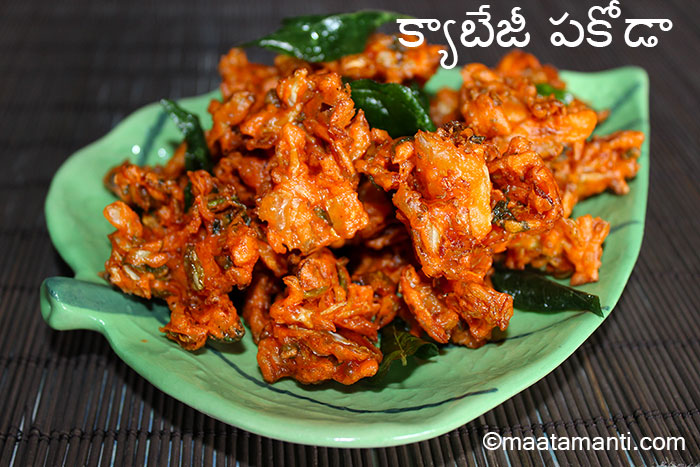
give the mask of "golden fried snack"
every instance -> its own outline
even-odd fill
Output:
[[[269,311],[271,305],[281,291],[280,287],[277,280],[272,275],[265,271],[259,271],[255,274],[251,284],[247,291],[245,298],[245,302],[242,309],[242,316],[251,331],[253,341],[257,344],[266,325],[270,322]]]
[[[459,324],[459,315],[442,301],[431,285],[429,279],[419,274],[412,265],[403,269],[400,281],[400,291],[413,316],[429,336],[438,342],[443,343],[449,342],[451,331]]]
[[[105,217],[118,230],[109,236],[113,250],[105,265],[105,278],[124,291],[146,298],[153,296],[165,299],[171,311],[171,320],[162,330],[169,337],[191,351],[203,346],[208,338],[220,340],[238,340],[245,333],[228,293],[235,287],[243,287],[250,283],[253,268],[259,257],[259,236],[249,225],[251,221],[244,206],[237,199],[233,186],[220,184],[205,171],[188,172],[194,202],[189,214],[183,219],[175,219],[169,210],[161,209],[143,214],[142,219],[124,202],[118,201],[105,208]],[[110,177],[111,182],[118,180],[126,182],[118,177]],[[164,189],[170,184],[163,182]]]
[[[164,219],[172,218],[172,220],[182,215],[181,207],[184,197],[183,189],[178,182],[178,178],[169,176],[163,167],[150,168],[138,166],[126,161],[120,165],[113,167],[104,178],[104,184],[111,192],[126,204],[136,207],[146,212],[153,210],[158,210]]]
[[[418,273],[411,265],[403,269],[400,281],[400,289],[405,301],[413,315],[430,337],[441,343],[451,342],[473,348],[481,346],[489,339],[494,328],[506,329],[513,312],[513,300],[510,295],[498,292],[483,283],[460,280],[456,281],[436,280],[432,281]]]
[[[360,183],[357,189],[359,199],[368,215],[369,220],[368,225],[357,233],[350,243],[354,245],[363,245],[376,250],[380,250],[389,246],[399,244],[408,238],[407,232],[401,223],[396,219],[394,206],[388,193],[369,179],[365,178]]]
[[[532,141],[536,152],[546,160],[558,156],[566,145],[582,144],[591,134],[597,123],[597,114],[581,101],[575,100],[567,105],[552,96],[538,96],[535,84],[526,78],[506,76],[479,63],[466,65],[462,70],[463,84],[460,93],[462,115],[466,124],[472,128],[476,134],[486,137],[502,151],[506,149],[510,140],[516,136],[523,136]]]
[[[479,247],[480,241],[491,231],[491,209],[490,202],[491,184],[485,160],[484,145],[470,143],[457,147],[444,129],[435,133],[417,132],[414,143],[406,142],[401,145],[414,145],[413,170],[407,181],[401,184],[393,197],[393,201],[398,210],[398,217],[408,228],[424,272],[431,277],[443,276],[451,279],[466,278],[481,280],[490,267],[491,260],[489,252]]]
[[[232,48],[226,55],[221,58],[218,69],[222,79],[220,87],[224,102],[238,92],[244,91],[252,93],[256,101],[261,101],[269,91],[275,88],[279,79],[279,71],[274,67],[249,62],[243,49],[239,48]]]
[[[414,335],[473,348],[485,345],[495,329],[505,330],[513,313],[513,297],[492,289],[489,277],[495,257],[510,269],[537,268],[558,275],[570,275],[573,286],[597,280],[608,223],[591,215],[568,219],[576,202],[606,190],[622,195],[630,191],[626,181],[636,175],[643,134],[626,130],[602,137],[590,135],[605,114],[568,95],[556,69],[519,50],[508,53],[494,69],[477,63],[464,66],[461,90],[441,89],[430,102],[430,113],[439,130],[396,139],[380,128],[371,128],[343,79],[369,79],[406,85],[423,84],[437,71],[441,46],[402,47],[397,36],[373,34],[362,52],[322,64],[279,55],[272,66],[250,63],[242,49],[232,49],[220,62],[222,99],[209,103],[213,126],[205,134],[212,170],[185,171],[187,143],[182,143],[166,166],[149,168],[125,162],[109,171],[104,184],[120,199],[105,208],[104,215],[117,230],[109,236],[112,248],[103,276],[126,293],[165,300],[171,311],[170,322],[160,330],[187,350],[199,349],[210,339],[228,341],[239,340],[245,331],[231,298],[233,289],[247,289],[241,315],[258,347],[257,359],[264,379],[270,383],[289,376],[306,385],[332,380],[348,385],[375,374],[383,357],[379,347],[379,331],[396,319],[404,320]],[[351,259],[336,257],[338,250]]]
[[[440,128],[436,133],[418,132],[414,140],[404,139],[393,141],[383,132],[372,132],[376,144],[357,165],[358,169],[369,176],[380,186],[386,190],[397,190],[392,199],[398,210],[397,217],[406,225],[425,273],[433,277],[445,276],[449,278],[472,277],[479,281],[491,266],[490,253],[478,247],[479,243],[491,230],[490,182],[485,153],[489,148],[485,145],[466,141],[457,147],[449,131]]]
[[[544,65],[533,55],[525,52],[521,50],[515,49],[506,54],[500,61],[495,69],[504,76],[515,78],[524,78],[534,83],[547,83],[557,89],[565,89],[565,84],[559,77],[558,69],[550,65]]]
[[[222,80],[220,88],[223,97],[222,101],[212,100],[208,110],[212,116],[213,122],[212,128],[206,133],[208,145],[214,157],[224,154],[241,147],[243,139],[239,132],[232,130],[242,122],[249,113],[276,99],[274,91],[279,79],[279,70],[273,67],[249,62],[244,51],[239,48],[233,48],[220,60],[219,69]]]
[[[562,217],[562,206],[558,186],[554,176],[540,156],[532,150],[530,142],[522,137],[514,137],[505,153],[487,164],[493,188],[491,198],[494,209],[493,221],[509,233],[515,233],[523,231],[538,232],[550,230],[555,222]]]
[[[606,190],[610,190],[617,195],[623,195],[629,193],[628,179],[634,178],[639,169],[638,159],[641,153],[640,149],[645,137],[642,132],[629,130],[616,132],[602,137],[597,136],[584,143],[583,150],[578,153],[566,150],[557,158],[551,161],[550,165],[560,185],[563,189],[563,196],[565,203],[565,213],[569,215],[574,206],[578,201],[602,192]]]
[[[563,201],[564,215],[569,216],[575,204],[582,199],[609,189],[618,194],[626,193],[626,180],[634,177],[638,169],[637,160],[643,140],[642,132],[626,131],[588,140],[595,126],[607,117],[608,111],[596,112],[583,102],[574,98],[569,102],[562,102],[553,95],[545,96],[538,95],[536,85],[546,84],[550,88],[562,93],[565,86],[554,67],[542,64],[532,55],[516,50],[506,55],[494,70],[480,64],[468,64],[462,71],[464,82],[456,105],[454,91],[440,90],[431,103],[431,114],[441,123],[455,119],[455,105],[460,106],[461,118],[478,134],[486,137],[487,141],[497,145],[502,152],[508,147],[508,141],[517,136],[524,136],[533,142],[533,148],[545,161],[558,181]]]
[[[315,331],[293,326],[283,326],[272,323],[265,328],[258,345],[258,362],[265,381],[274,382],[285,377],[292,377],[303,384],[315,384],[331,379],[346,385],[350,385],[365,377],[370,377],[376,374],[382,356],[380,351],[366,338],[358,334],[341,329],[337,332],[323,331]]]
[[[259,340],[258,361],[265,380],[271,382],[289,376],[306,383],[315,383],[330,379],[346,384],[351,384],[363,377],[375,374],[382,355],[372,342],[376,342],[379,324],[374,321],[380,309],[380,303],[375,299],[372,287],[351,282],[343,261],[339,260],[327,249],[323,249],[301,260],[294,275],[285,277],[286,293],[272,304],[269,310],[269,321],[265,327]]]
[[[359,255],[359,261],[352,274],[352,283],[369,286],[373,290],[375,301],[379,303],[379,308],[373,322],[380,328],[392,322],[397,315],[411,324],[410,316],[404,302],[399,296],[398,287],[402,271],[409,263],[411,256],[411,246],[405,237],[403,241],[381,251],[364,250]]]
[[[271,182],[269,170],[269,158],[258,155],[250,155],[236,151],[233,151],[223,156],[213,170],[214,174],[221,182],[233,185],[235,188],[240,200],[249,207],[254,208],[258,194],[262,192],[263,188],[270,185]]]
[[[439,51],[445,47],[425,43],[417,47],[406,48],[400,43],[397,36],[377,33],[371,36],[368,40],[365,49],[362,53],[344,57],[334,62],[325,62],[324,67],[352,79],[373,79],[381,82],[405,84],[414,81],[423,84],[429,80],[439,67],[440,57]],[[408,40],[407,35],[402,37]]]
[[[348,89],[343,86],[339,76],[333,73],[317,73],[309,75],[307,70],[301,68],[292,76],[281,81],[277,90],[282,107],[268,106],[241,127],[241,131],[256,138],[274,131],[275,154],[269,163],[272,183],[259,194],[258,215],[268,226],[267,239],[276,252],[297,249],[306,255],[325,246],[341,243],[369,224],[369,218],[356,192],[359,177],[353,163],[363,155],[370,143],[369,128],[362,111],[355,111]],[[277,122],[291,120],[299,124],[287,123],[276,129]],[[281,116],[270,120],[269,112],[279,112]]]
[[[524,232],[517,234],[509,241],[506,260],[506,267],[513,269],[523,269],[527,264],[537,268],[546,269],[549,273],[561,276],[571,274],[570,285],[578,285],[598,281],[598,271],[601,265],[602,245],[609,232],[609,223],[599,218],[586,215],[575,219],[563,218],[556,222],[552,230],[542,233],[536,233]]]
[[[256,202],[260,219],[267,223],[267,240],[276,253],[283,253],[295,249],[307,254],[328,245],[340,245],[369,223],[368,216],[358,198],[356,190],[359,177],[354,167],[354,161],[363,155],[370,143],[369,127],[362,111],[356,111],[348,89],[337,74],[322,71],[310,72],[308,68],[300,68],[277,83],[264,97],[263,102],[250,89],[233,92],[219,110],[214,109],[218,104],[210,105],[214,126],[207,136],[210,150],[224,153],[217,175],[236,185],[247,203]],[[240,98],[247,103],[228,108],[230,102]],[[245,63],[234,70],[245,69]],[[252,68],[250,74],[260,70]],[[259,84],[254,78],[249,81]]]

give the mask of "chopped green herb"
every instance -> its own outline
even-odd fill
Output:
[[[316,216],[322,219],[327,223],[332,226],[331,218],[326,210],[318,206],[313,208],[313,210]]]
[[[219,255],[214,258],[216,262],[222,269],[227,270],[233,266],[234,264],[230,257],[227,255]]]
[[[497,202],[492,211],[492,222],[498,225],[502,225],[507,220],[513,221],[517,221],[516,217],[513,214],[508,207],[507,201],[503,200]]]
[[[338,264],[336,264],[336,268],[338,276],[339,285],[340,285],[347,293],[348,289],[349,278],[347,274],[348,274],[344,267],[343,267]]]
[[[214,208],[220,205],[226,201],[224,198],[220,197],[209,200],[207,203],[207,207],[210,209]]]
[[[407,365],[409,357],[415,357],[426,360],[439,354],[439,350],[436,344],[415,336],[395,323],[392,323],[381,330],[381,351],[383,355],[382,361],[374,378],[379,379],[383,378],[388,372],[392,364],[397,360],[401,362],[403,366]]]
[[[574,99],[574,95],[569,92],[565,90],[559,89],[554,87],[548,83],[538,83],[536,85],[537,93],[541,96],[546,97],[552,95],[558,100],[568,106]]]
[[[303,295],[305,299],[312,299],[320,297],[322,295],[329,290],[329,285],[324,286],[308,290],[305,290]]]
[[[194,290],[200,291],[204,289],[203,276],[204,278],[204,272],[193,245],[189,245],[185,251],[184,258],[185,271],[189,280],[190,284]]]
[[[220,234],[222,227],[222,222],[219,218],[215,218],[212,223],[212,232],[216,235]]]

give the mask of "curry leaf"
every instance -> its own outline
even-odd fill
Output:
[[[602,317],[603,315],[598,296],[586,293],[560,284],[548,279],[541,274],[526,270],[508,270],[497,267],[491,278],[494,288],[499,291],[512,295],[514,299],[514,306],[519,309],[527,311],[549,312],[568,311],[590,311]]]
[[[248,46],[255,45],[280,52],[310,62],[332,61],[347,55],[363,52],[368,37],[375,29],[383,24],[406,16],[391,12],[366,10],[353,13],[326,15],[314,15],[294,17],[283,20],[281,28],[274,32],[260,39],[244,44]]]
[[[169,115],[183,135],[187,144],[187,149],[185,155],[185,169],[189,171],[200,170],[211,170],[211,162],[205,136],[198,117],[194,114],[185,110],[179,106],[172,100],[162,99],[160,103]]]
[[[389,370],[393,362],[400,360],[403,366],[407,366],[407,359],[413,356],[423,359],[428,359],[439,354],[438,347],[433,343],[413,335],[395,324],[392,324],[382,329],[381,340],[381,350],[383,355],[383,359],[374,378],[379,379],[385,376]]]
[[[413,136],[418,130],[435,131],[436,127],[423,103],[423,99],[417,90],[395,83],[381,83],[368,79],[363,79],[350,82],[352,99],[357,107],[363,110],[370,126],[386,130],[394,138],[402,136]]]
[[[571,103],[574,99],[573,94],[565,90],[556,88],[551,85],[547,83],[538,83],[536,85],[537,93],[541,96],[546,97],[552,95],[558,100],[567,105]]]
[[[184,209],[186,213],[192,205],[194,201],[192,191],[192,186],[191,181],[188,181],[188,182],[184,190]]]

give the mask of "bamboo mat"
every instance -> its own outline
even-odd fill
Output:
[[[674,26],[656,49],[626,47],[618,29],[614,45],[607,48],[556,49],[549,44],[548,18],[566,11],[583,20],[589,3],[548,1],[521,4],[533,39],[529,50],[564,69],[596,70],[634,63],[647,69],[651,79],[651,182],[645,238],[639,262],[613,314],[573,356],[543,380],[463,427],[433,440],[392,448],[368,450],[344,450],[290,444],[256,436],[214,420],[174,400],[143,380],[118,359],[101,335],[90,332],[54,332],[45,325],[38,310],[38,286],[46,276],[72,275],[51,246],[44,221],[43,202],[53,173],[72,152],[102,136],[130,112],[165,95],[174,98],[203,93],[219,85],[216,67],[219,56],[232,45],[273,30],[283,16],[345,10],[348,2],[312,0],[302,2],[146,0],[121,2],[6,0],[0,2],[0,282],[0,465],[282,465],[286,466],[367,465],[692,465],[700,463],[700,354],[699,285],[700,220],[698,93],[700,89],[698,2],[623,2],[623,18],[672,18]],[[487,430],[515,436],[612,436],[629,432],[637,444],[645,436],[684,436],[686,451],[486,451],[480,441]],[[473,2],[362,1],[352,3],[352,7],[399,10],[416,16],[459,19]],[[503,52],[502,48],[462,50],[461,60],[494,63]],[[516,2],[501,2],[491,7],[495,18],[505,17]]]

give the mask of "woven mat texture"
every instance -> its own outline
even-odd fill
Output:
[[[289,444],[250,434],[205,416],[157,390],[118,359],[100,334],[89,332],[55,332],[44,323],[38,309],[38,286],[45,277],[72,274],[51,245],[44,220],[43,204],[52,175],[71,153],[107,133],[114,125],[137,108],[165,96],[176,98],[204,93],[218,86],[217,59],[233,45],[273,30],[284,16],[380,7],[425,18],[458,19],[480,3],[436,1],[297,1],[171,0],[77,1],[1,0],[0,5],[0,349],[0,465],[282,465],[286,466],[367,465],[644,465],[700,463],[700,336],[699,303],[700,207],[698,97],[700,90],[699,1],[624,1],[623,18],[672,18],[674,25],[655,49],[626,47],[622,30],[616,28],[614,45],[601,49],[585,46],[573,49],[551,47],[549,17],[565,11],[582,20],[591,2],[553,0],[521,3],[533,39],[528,50],[563,69],[596,70],[631,64],[645,67],[651,79],[651,184],[644,244],[637,266],[614,313],[579,350],[543,380],[465,426],[435,439],[402,447],[368,450],[346,450]],[[686,451],[487,451],[480,446],[483,433],[495,430],[505,435],[613,436],[629,432],[637,442],[644,436],[685,436]],[[494,64],[504,50],[496,48],[461,50],[461,62],[478,61]],[[491,2],[494,18],[505,17],[516,2]]]

